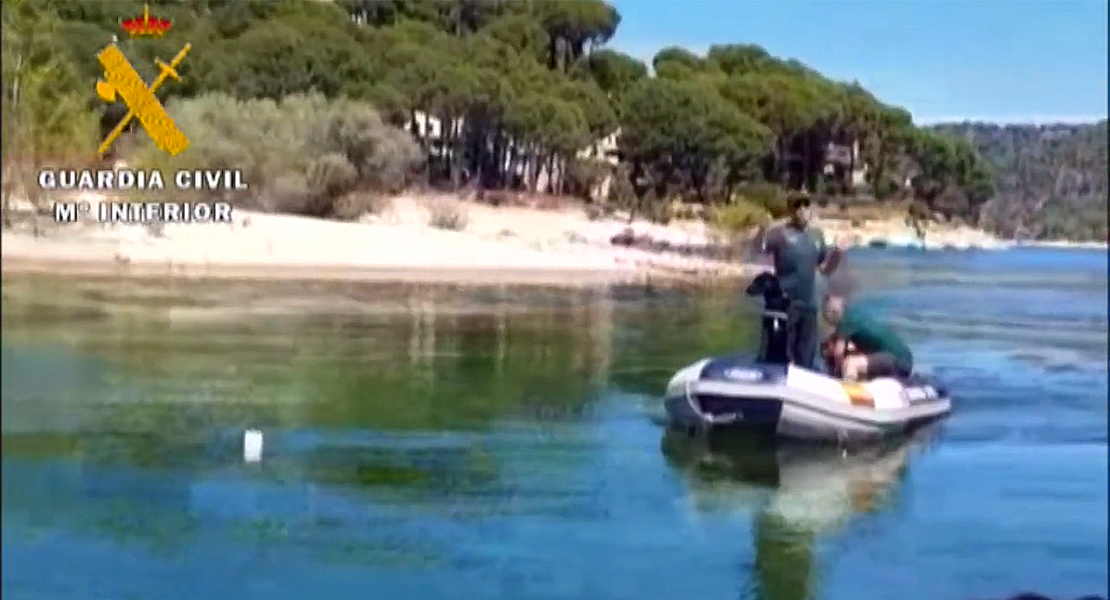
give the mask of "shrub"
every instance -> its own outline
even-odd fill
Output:
[[[309,165],[306,180],[310,188],[329,198],[336,198],[353,189],[359,180],[359,174],[355,167],[343,155],[336,152],[331,152],[312,161]]]
[[[639,201],[636,194],[636,191],[631,181],[631,174],[628,166],[623,164],[616,167],[611,186],[609,189],[609,196],[606,200],[618,208],[626,210],[632,210],[637,206]]]
[[[897,197],[902,190],[902,186],[894,179],[890,177],[883,177],[874,182],[873,188],[874,194],[878,199],[882,200]]]
[[[587,201],[594,200],[605,200],[594,196],[599,190],[600,183],[613,171],[611,166],[599,160],[591,159],[576,158],[565,162],[566,175],[564,181],[564,193]]]
[[[770,222],[770,216],[764,208],[746,200],[739,200],[727,205],[713,207],[710,213],[710,223],[717,229],[733,237],[747,232],[754,228],[766,225]]]
[[[428,224],[434,228],[456,231],[462,231],[467,227],[469,219],[466,210],[456,201],[444,199],[437,199],[427,203],[428,217]]]
[[[913,227],[917,236],[924,239],[929,223],[929,208],[923,201],[915,200],[909,205],[906,215],[907,224]]]
[[[216,196],[216,192],[174,192],[192,199],[223,199],[240,207],[332,218],[358,218],[354,212],[375,210],[383,203],[368,200],[378,194],[397,193],[406,187],[423,162],[423,154],[415,141],[406,133],[383,123],[372,106],[348,99],[329,100],[320,95],[295,95],[277,102],[267,99],[239,100],[223,94],[210,94],[170,104],[168,110],[180,129],[190,138],[190,148],[176,157],[157,150],[149,140],[138,143],[131,163],[140,168],[160,168],[166,174],[179,169],[242,169],[249,190]]]
[[[343,195],[336,199],[333,205],[332,217],[337,219],[354,221],[367,214],[381,215],[387,212],[391,204],[391,197],[380,193],[360,191],[355,191]]]
[[[665,201],[656,201],[646,202],[641,214],[646,219],[651,222],[662,225],[667,225],[674,219],[672,202]]]
[[[310,212],[308,207],[312,194],[304,175],[295,173],[286,173],[277,176],[274,180],[268,183],[262,193],[259,208],[271,212],[299,214],[306,214]]]
[[[771,183],[752,183],[737,187],[734,197],[745,200],[754,205],[761,208],[775,218],[783,217],[787,212],[786,191],[781,187]]]
[[[6,227],[11,216],[12,201],[26,200],[39,209],[44,197],[37,183],[38,172],[42,167],[89,166],[96,161],[95,150],[99,142],[97,117],[86,109],[89,101],[87,83],[78,75],[76,67],[56,45],[57,40],[43,33],[56,24],[29,2],[5,2],[3,40],[3,101],[0,105],[0,158],[2,165],[0,193]]]

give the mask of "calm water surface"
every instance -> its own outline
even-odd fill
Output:
[[[674,369],[700,356],[755,344],[751,307],[732,293],[649,293],[629,289],[565,292],[401,286],[282,285],[84,281],[6,276],[3,282],[3,594],[6,599],[486,599],[970,599],[1033,590],[1064,598],[1107,591],[1107,257],[1104,251],[1017,250],[1004,252],[859,252],[850,261],[868,303],[899,325],[923,365],[942,376],[957,395],[956,411],[943,427],[907,444],[846,455],[794,448],[760,449],[735,439],[693,440],[666,434],[654,420],[656,394]],[[242,433],[248,427],[264,432],[263,460],[243,462]]]

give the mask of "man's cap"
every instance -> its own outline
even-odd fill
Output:
[[[793,210],[801,207],[810,206],[811,202],[809,195],[804,192],[792,192],[787,197],[786,201],[788,209]]]

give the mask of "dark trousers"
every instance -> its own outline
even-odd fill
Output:
[[[789,354],[791,361],[798,366],[809,369],[813,369],[818,345],[818,316],[816,307],[792,305],[788,312]]]

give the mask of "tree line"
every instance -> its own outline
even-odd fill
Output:
[[[1008,237],[1030,239],[1062,239],[1106,242],[1110,237],[1108,230],[1108,202],[1110,198],[1108,147],[1108,123],[1106,119],[1090,124],[1012,125],[1004,126],[986,123],[943,124],[935,128],[942,132],[967,139],[990,166],[996,195],[983,207],[979,224]]]
[[[703,56],[675,46],[659,50],[649,64],[605,46],[620,26],[621,14],[603,0],[283,0],[153,0],[150,4],[153,15],[173,20],[173,27],[159,39],[127,39],[118,20],[143,11],[139,1],[13,0],[3,4],[4,165],[55,159],[89,147],[127,111],[122,105],[103,105],[90,91],[101,73],[95,54],[114,39],[148,82],[155,76],[154,58],[168,59],[189,41],[194,50],[178,69],[183,79],[162,88],[173,116],[190,111],[215,139],[191,132],[193,162],[216,164],[249,153],[261,175],[276,186],[263,153],[294,149],[328,154],[324,160],[287,161],[298,187],[333,196],[361,188],[418,184],[587,195],[606,177],[612,181],[608,201],[653,215],[676,200],[719,206],[741,206],[753,214],[780,214],[784,190],[802,189],[828,196],[862,195],[884,201],[911,202],[919,213],[974,222],[994,191],[991,173],[967,138],[916,126],[907,110],[882,102],[856,82],[836,82],[795,60],[778,58],[755,44],[712,45]],[[415,160],[407,144],[378,132],[365,141],[359,127],[424,131],[433,119],[441,125],[442,136],[412,138],[421,148]],[[616,131],[619,166],[581,151]],[[341,116],[354,104],[373,107],[381,125]],[[830,169],[828,145],[860,148]],[[237,105],[236,120],[214,127],[215,109]],[[402,147],[403,162],[390,166],[383,147]],[[324,104],[332,107],[330,120],[302,114]],[[293,135],[334,137],[325,144],[287,139]],[[311,121],[325,132],[287,125],[296,119]],[[389,183],[372,176],[382,169],[398,173]],[[864,181],[853,181],[849,174],[866,164]],[[285,98],[310,99],[282,109]]]

